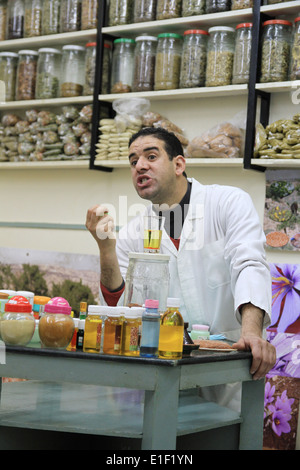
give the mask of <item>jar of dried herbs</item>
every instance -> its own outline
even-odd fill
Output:
[[[79,31],[81,28],[81,0],[61,0],[60,13],[60,33]]]
[[[108,26],[122,25],[131,23],[132,19],[133,6],[134,0],[110,0],[109,4],[108,17]]]
[[[153,36],[145,36],[140,36],[135,39],[136,43],[134,57],[134,75],[132,91],[138,92],[139,91],[149,91],[153,90],[154,84],[155,62],[157,43],[157,38]]]
[[[299,80],[300,78],[300,17],[298,17],[293,21],[295,21],[295,25],[293,37],[291,50],[290,71],[290,79],[293,80]]]
[[[57,98],[59,95],[60,73],[61,63],[61,53],[58,49],[52,48],[41,48],[38,52],[39,54],[37,66],[37,74],[36,93],[35,95],[36,99],[48,99]]]
[[[36,78],[37,72],[37,68],[38,52],[31,50],[20,50],[17,71],[16,94],[16,100],[30,100],[35,99]]]
[[[112,61],[111,88],[111,93],[124,93],[132,91],[133,77],[134,69],[133,71],[135,42],[133,39],[125,38],[122,38],[114,40],[114,47]]]
[[[205,86],[225,86],[231,84],[235,42],[235,32],[234,28],[223,26],[209,28],[209,35],[207,54],[206,83],[205,81]]]
[[[62,48],[62,65],[61,67],[62,73],[60,89],[60,97],[69,97],[82,96],[85,78],[84,64],[85,66],[85,48],[81,46],[75,45],[67,45]]]
[[[6,32],[7,14],[7,0],[0,0],[0,41],[2,41],[6,39]]]
[[[292,24],[291,22],[284,20],[270,20],[263,23],[262,45],[261,64],[261,71],[260,82],[272,82],[283,81],[288,80],[291,42]]]
[[[98,0],[82,0],[81,15],[81,28],[82,30],[93,29],[97,28],[98,8]]]
[[[206,0],[206,13],[214,13],[228,11],[231,9],[231,1],[229,0]]]
[[[110,91],[110,79],[111,75],[112,53],[112,47],[110,43],[108,43],[104,42],[103,47],[102,65],[101,90],[101,94],[108,94]]]
[[[24,19],[25,9],[24,0],[8,0],[7,21],[7,39],[16,39],[23,38],[24,34]]]
[[[55,34],[59,33],[60,29],[60,0],[43,0],[42,24],[42,35],[48,35]]]
[[[253,6],[253,0],[232,0],[231,5],[231,10],[236,10],[241,9],[252,8]]]
[[[156,19],[159,20],[173,18],[177,18],[181,16],[182,2],[182,0],[157,0]]]
[[[200,15],[205,13],[205,0],[182,0],[182,16],[184,17],[191,16]]]
[[[86,44],[85,65],[85,79],[83,95],[93,95],[94,91],[95,78],[96,56],[96,49],[97,43],[95,42],[91,42]]]
[[[18,54],[11,52],[0,52],[0,80],[5,83],[5,101],[15,101],[16,76],[18,59]]]
[[[208,32],[203,30],[188,30],[184,32],[183,50],[182,54],[180,76],[180,81],[179,88],[187,88],[203,86],[205,85],[206,60],[207,48]]]
[[[175,89],[179,87],[180,72],[182,48],[182,36],[174,33],[163,33],[158,35],[158,41],[156,57],[155,74],[155,79],[154,90],[162,90]]]
[[[133,22],[136,23],[150,21],[154,21],[156,17],[156,0],[135,0],[134,5],[133,18]]]
[[[24,32],[24,37],[31,37],[40,36],[42,31],[42,0],[25,0],[25,9]]]
[[[233,66],[233,71],[232,84],[244,84],[249,82],[250,64],[251,53],[252,35],[252,23],[242,23],[236,26],[236,35],[235,50]]]

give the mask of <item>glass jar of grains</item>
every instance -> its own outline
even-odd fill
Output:
[[[59,297],[54,297],[45,305],[44,314],[39,321],[39,334],[42,345],[47,348],[64,349],[68,346],[73,336],[75,325],[72,317],[71,316],[71,307],[65,298]]]
[[[156,15],[156,19],[159,20],[167,19],[172,18],[177,18],[181,16],[182,2],[182,0],[157,0]]]
[[[111,93],[124,93],[132,91],[133,77],[134,69],[133,71],[134,55],[135,42],[133,39],[125,38],[122,38],[114,40],[114,47],[112,61],[111,89]]]
[[[110,84],[112,56],[112,47],[110,43],[108,43],[104,42],[103,47],[102,65],[101,84],[101,94],[108,94],[110,91]]]
[[[231,5],[231,10],[237,10],[241,9],[252,8],[253,6],[253,0],[232,0]]]
[[[7,39],[18,39],[23,38],[24,34],[24,21],[25,9],[24,0],[8,0],[7,17]]]
[[[59,33],[60,27],[60,0],[43,0],[42,24],[42,35],[48,35],[55,34]]]
[[[207,54],[207,60],[206,79],[205,86],[225,86],[231,84],[235,42],[235,32],[233,28],[224,26],[219,26],[217,27],[213,27],[209,29],[209,35]]]
[[[5,84],[5,101],[15,101],[16,78],[18,59],[18,54],[11,52],[0,52],[0,78]]]
[[[157,38],[153,36],[148,36],[140,36],[135,39],[136,43],[134,57],[134,74],[133,85],[132,90],[137,92],[140,91],[149,91],[153,90],[154,84],[155,62],[156,51],[157,43]]]
[[[231,8],[231,1],[229,0],[206,0],[206,13],[213,13],[229,11]]]
[[[244,84],[249,82],[250,64],[251,55],[252,33],[252,23],[242,23],[236,26],[236,35],[235,50],[233,66],[233,71],[232,84]]]
[[[184,32],[183,50],[182,54],[180,76],[180,81],[179,88],[187,88],[203,86],[205,85],[206,56],[207,48],[208,32],[203,30],[188,30]]]
[[[1,336],[6,345],[13,345],[26,346],[31,340],[33,336],[35,328],[35,321],[32,312],[32,306],[28,300],[25,297],[16,295],[10,298],[5,305],[5,311],[1,320]]]
[[[81,0],[61,0],[60,13],[60,33],[79,31],[81,28]]]
[[[81,29],[84,30],[97,28],[98,8],[98,0],[82,0],[81,15]]]
[[[30,100],[35,99],[36,76],[37,72],[37,66],[38,54],[36,51],[28,50],[20,50],[19,53],[19,57],[17,71],[16,94],[16,100]]]
[[[205,0],[182,0],[182,16],[184,17],[191,16],[200,15],[205,13]]]
[[[178,88],[179,84],[181,60],[182,48],[182,36],[174,33],[163,33],[158,35],[158,41],[156,57],[155,74],[155,79],[154,90],[165,90]]]
[[[136,23],[148,21],[154,21],[156,17],[156,0],[137,0],[134,2],[133,21],[135,23]]]
[[[85,48],[81,46],[73,45],[65,45],[62,50],[63,53],[62,58],[62,68],[61,66],[62,74],[61,80],[60,93],[61,97],[70,97],[81,96],[83,92],[84,83],[85,79],[85,72],[84,68],[85,62]]]
[[[39,54],[37,68],[37,76],[36,91],[35,95],[36,99],[48,99],[57,98],[59,95],[60,73],[61,61],[61,53],[59,50],[52,48],[42,48],[38,50]]]
[[[284,20],[270,20],[263,23],[262,47],[261,64],[261,73],[260,82],[271,82],[284,81],[288,79],[290,55],[292,24],[291,22]]]
[[[0,0],[0,41],[2,41],[6,39],[6,31],[7,13],[7,0]]]
[[[41,35],[42,27],[42,0],[25,0],[25,9],[24,32],[24,37],[33,37]]]
[[[84,90],[83,94],[86,95],[93,95],[94,91],[95,76],[96,56],[96,48],[97,44],[96,42],[86,43],[85,65],[85,77]]]
[[[131,23],[133,6],[133,0],[110,0],[109,4],[108,17],[108,26],[122,25]]]
[[[293,80],[299,80],[300,78],[300,17],[295,18],[295,25],[292,43],[290,56],[290,79]]]

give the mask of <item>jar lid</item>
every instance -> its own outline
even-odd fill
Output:
[[[5,293],[9,295],[10,296],[12,296],[17,295],[16,291],[12,290],[8,290],[2,289],[0,291],[1,293]]]
[[[129,43],[134,44],[135,42],[135,40],[134,39],[126,38],[119,38],[115,40],[114,39],[114,44],[119,43]]]
[[[0,293],[0,299],[8,299],[9,295],[9,294],[1,292]]]
[[[222,31],[231,32],[235,32],[234,28],[230,27],[222,26],[217,26],[209,28],[208,32],[211,33],[211,32]]]
[[[125,313],[125,317],[129,316],[130,317],[138,317],[142,316],[143,312],[144,312],[145,308],[141,307],[128,307],[128,308]]]
[[[63,314],[70,315],[72,310],[67,300],[61,297],[54,297],[45,305],[45,309],[44,312],[47,313],[59,313]]]
[[[11,297],[5,305],[5,312],[16,312],[31,313],[32,311],[32,307],[30,303],[27,298],[23,297],[25,296],[16,295],[16,296]]]
[[[94,315],[105,314],[107,311],[108,306],[94,305],[89,305],[88,308],[88,315]]]
[[[75,45],[66,45],[61,49],[66,50],[72,50],[85,51],[84,47]]]
[[[156,42],[157,41],[157,37],[153,36],[143,35],[144,36],[139,36],[135,38],[135,41],[141,41],[145,40],[154,41]]]
[[[162,33],[158,35],[157,38],[169,38],[182,39],[182,36],[180,34],[172,33]]]
[[[180,303],[180,299],[178,298],[167,298],[167,307],[179,307]]]
[[[295,23],[299,21],[300,21],[300,17],[297,17],[294,21]]]
[[[9,52],[2,52],[1,51],[0,56],[14,57],[18,57],[18,54],[17,53]]]
[[[236,28],[237,29],[242,28],[246,28],[251,27],[254,25],[251,23],[241,23],[237,25]]]
[[[61,54],[61,53],[58,49],[52,48],[40,48],[38,51],[38,53],[48,53]]]
[[[145,302],[145,307],[148,308],[158,308],[159,306],[159,302],[158,300],[150,299],[146,299]]]
[[[111,44],[108,43],[104,43],[103,47],[111,49],[112,45],[111,47]]]
[[[209,33],[208,32],[204,30],[197,29],[195,30],[186,30],[184,33],[184,35],[193,34],[198,34],[209,35]]]
[[[98,44],[95,42],[90,42],[86,44],[86,47],[94,47]]]
[[[34,296],[34,304],[40,305],[44,305],[48,303],[51,299],[50,297],[44,296]]]
[[[263,26],[275,24],[280,24],[285,25],[292,26],[292,23],[286,20],[268,20],[263,23]]]
[[[202,330],[203,331],[207,331],[209,330],[209,326],[207,325],[198,324],[194,324],[193,326],[192,324],[192,329],[194,330],[198,330],[198,331]]]
[[[38,56],[38,52],[37,51],[29,50],[21,50],[17,53],[20,55],[31,55]]]

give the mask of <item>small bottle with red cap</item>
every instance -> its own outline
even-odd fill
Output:
[[[18,295],[10,298],[5,305],[5,311],[2,317],[1,324],[1,336],[5,344],[10,345],[25,346],[30,342],[33,336],[35,328],[35,321],[32,310],[32,306],[28,299],[23,296],[18,296]]]
[[[140,348],[140,357],[154,358],[158,357],[159,331],[160,333],[160,314],[158,310],[159,305],[159,301],[154,299],[145,299],[145,309],[142,315],[142,330]]]

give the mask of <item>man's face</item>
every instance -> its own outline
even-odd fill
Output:
[[[164,142],[152,136],[141,136],[132,143],[129,149],[129,159],[133,183],[136,190],[140,197],[144,199],[150,200],[155,204],[167,204],[171,205],[175,202],[173,198],[173,193],[176,189],[176,159],[170,161],[164,147]]]

